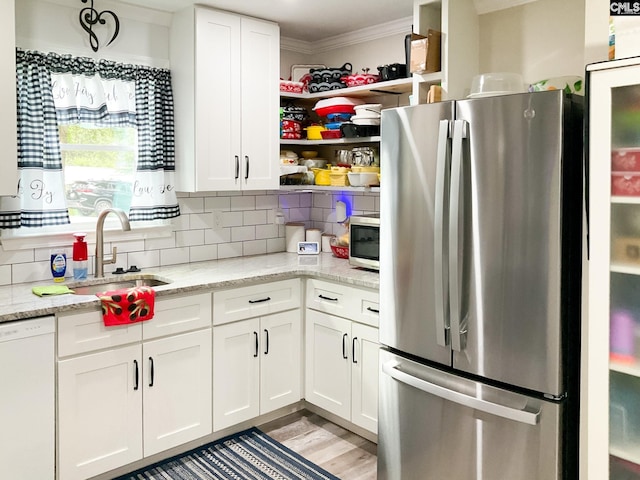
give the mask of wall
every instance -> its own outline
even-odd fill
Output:
[[[531,83],[544,79],[564,75],[577,75],[584,76],[585,24],[585,0],[538,0],[531,3],[486,14],[480,16],[480,72],[518,72],[523,75],[525,82]]]

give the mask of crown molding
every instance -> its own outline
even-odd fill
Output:
[[[363,43],[397,34],[407,34],[412,32],[413,17],[405,17],[405,18],[365,28],[344,34],[335,36],[329,39],[313,42],[302,41],[282,36],[280,44],[281,49],[306,54],[316,54],[352,45]]]
[[[110,0],[100,0],[96,7],[99,11],[106,10],[113,10],[119,18],[125,18],[136,21],[168,27],[170,27],[173,15],[169,12],[134,5]],[[67,7],[77,9],[78,13],[82,8],[86,8],[89,4],[84,4],[79,0],[36,0],[38,1]]]

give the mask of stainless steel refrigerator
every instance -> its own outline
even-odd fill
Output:
[[[405,480],[545,480],[577,478],[581,261],[583,202],[583,100],[558,90],[461,100],[383,110],[381,133],[381,208],[380,323],[381,363],[379,413],[378,478]]]

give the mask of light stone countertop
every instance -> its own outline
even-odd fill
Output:
[[[274,281],[297,277],[312,277],[375,290],[379,289],[379,276],[378,272],[352,267],[347,260],[334,257],[331,253],[322,253],[318,255],[300,255],[293,253],[276,253],[271,254],[186,264],[156,268],[142,269],[142,275],[153,275],[172,283],[165,285],[153,287],[157,297],[168,295],[209,290],[232,288],[255,283]],[[66,311],[100,305],[99,300],[95,295],[81,295],[69,294],[41,297],[36,296],[31,290],[33,286],[47,285],[53,282],[40,282],[16,284],[0,288],[0,323],[16,320],[53,314],[60,311]],[[120,275],[106,274],[110,281],[125,280],[132,275]]]

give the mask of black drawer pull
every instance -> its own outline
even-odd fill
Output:
[[[138,390],[139,386],[139,374],[138,361],[136,360],[134,360],[135,372],[135,381],[134,390]]]
[[[265,335],[265,349],[264,353],[266,356],[269,352],[269,331],[266,329],[264,329]]]
[[[254,331],[255,341],[255,352],[253,356],[256,357],[258,357],[259,351],[259,344],[258,333]]]
[[[367,310],[372,312],[375,313],[379,314],[379,310],[377,309],[375,309],[371,307],[367,307]]]
[[[357,337],[354,337],[352,340],[352,363],[356,364],[358,363],[356,357],[356,345]]]
[[[271,300],[271,298],[269,297],[265,297],[267,298],[264,298],[256,300],[249,300],[249,303],[252,304],[261,303],[266,302]]]
[[[149,387],[153,387],[154,383],[154,361],[152,357],[149,357],[150,374],[150,378]]]
[[[343,333],[342,351],[343,359],[348,359],[348,357],[346,351],[346,344],[345,340],[348,340],[348,335],[346,332],[344,335]]]
[[[325,296],[321,294],[317,296],[323,300],[327,300],[329,301],[336,302],[340,299],[336,298],[333,298]]]

